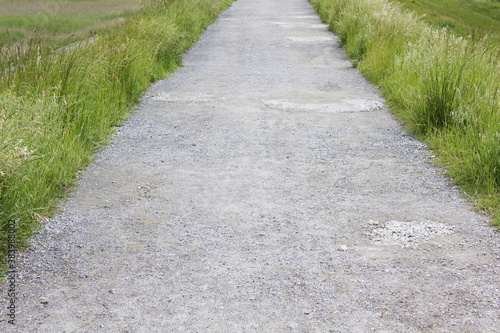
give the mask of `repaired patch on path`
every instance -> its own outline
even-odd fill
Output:
[[[225,98],[215,96],[211,94],[205,93],[192,93],[184,94],[178,93],[174,94],[166,93],[160,93],[152,97],[152,100],[157,101],[162,101],[172,103],[206,103],[217,102],[225,100]]]
[[[384,226],[372,230],[371,235],[373,241],[388,245],[398,245],[402,247],[414,247],[418,245],[418,243],[427,241],[438,236],[452,234],[454,231],[454,227],[442,223],[428,222],[409,222],[389,221]],[[378,222],[374,221],[370,221],[369,224],[374,225],[378,225]]]
[[[337,113],[358,112],[362,112],[378,110],[382,108],[383,104],[377,101],[361,99],[342,99],[337,102],[327,103],[300,103],[287,100],[264,100],[263,103],[270,108],[285,111],[312,111],[326,113]]]
[[[286,37],[286,39],[291,41],[298,42],[309,42],[313,43],[324,42],[331,42],[335,40],[333,37],[329,36],[322,36],[316,37],[318,36],[302,37],[297,37],[291,36],[293,37]]]
[[[328,25],[321,23],[314,23],[291,21],[292,22],[278,21],[274,21],[270,22],[267,22],[268,24],[275,25],[285,28],[292,29],[300,28],[321,29],[326,30],[328,29]]]

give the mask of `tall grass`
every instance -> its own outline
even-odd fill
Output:
[[[500,220],[500,94],[499,90],[500,76],[500,46],[495,39],[474,36],[458,37],[446,28],[432,27],[413,14],[403,10],[396,4],[383,0],[310,0],[323,19],[339,37],[354,65],[372,81],[382,88],[383,93],[394,110],[412,132],[437,152],[451,177],[468,193],[478,206],[491,212],[495,218],[493,222],[499,224]]]
[[[18,230],[18,246],[26,245],[26,239],[38,231],[42,220],[53,213],[57,203],[65,194],[74,181],[78,172],[92,161],[93,153],[107,141],[115,126],[119,125],[127,116],[133,104],[138,102],[141,94],[152,82],[167,75],[180,65],[182,52],[197,40],[202,31],[225,9],[230,5],[231,0],[156,0],[145,6],[135,15],[121,25],[110,30],[92,43],[54,53],[39,42],[33,41],[25,48],[2,48],[0,56],[0,192],[0,253],[4,258],[7,248],[7,220],[16,219]]]

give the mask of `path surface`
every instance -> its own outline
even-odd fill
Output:
[[[62,208],[66,211],[46,224],[46,230],[33,241],[33,247],[19,257],[17,332],[489,332],[500,331],[500,239],[483,216],[473,212],[430,161],[430,151],[404,133],[374,89],[350,66],[336,39],[320,21],[306,0],[237,0],[186,55],[185,64],[174,76],[153,86],[132,118],[120,129],[114,144],[100,154],[99,162],[84,173],[77,190]],[[11,327],[1,321],[0,330]]]

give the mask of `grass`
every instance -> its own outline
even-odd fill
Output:
[[[54,43],[54,47],[58,47],[94,33],[101,29],[117,23],[130,16],[141,7],[141,0],[63,0],[0,0],[0,46],[29,40],[35,36],[44,37],[44,43]]]
[[[21,248],[27,245],[28,238],[37,233],[43,220],[54,212],[57,204],[73,184],[79,171],[91,162],[96,151],[106,143],[115,126],[119,126],[128,115],[133,105],[138,102],[142,92],[155,80],[163,78],[180,65],[182,52],[195,42],[203,31],[233,1],[227,0],[154,0],[132,15],[121,25],[110,28],[91,44],[54,53],[51,44],[45,45],[42,39],[33,39],[23,48],[13,46],[1,48],[0,57],[1,78],[0,84],[0,255],[3,260],[7,250],[8,220],[15,220],[17,228],[16,246]]]
[[[389,104],[407,127],[416,137],[426,142],[439,156],[439,163],[445,166],[454,183],[459,185],[477,207],[493,215],[492,223],[500,226],[500,63],[500,46],[498,37],[494,35],[476,34],[461,36],[452,29],[431,24],[416,14],[404,9],[400,4],[383,0],[310,0],[322,18],[338,36],[352,62],[369,79],[380,87]],[[470,5],[485,7],[499,4],[485,1],[470,1]],[[475,27],[475,21],[469,21],[470,27]],[[458,4],[461,0],[446,0]]]
[[[500,1],[496,0],[391,0],[403,4],[403,8],[409,9],[421,16],[427,22],[439,27],[447,27],[459,35],[465,36],[477,34],[482,35],[489,34],[500,38]]]

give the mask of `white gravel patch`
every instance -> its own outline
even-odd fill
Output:
[[[325,36],[315,37],[317,36],[309,37],[297,37],[294,36],[290,37],[286,37],[286,39],[295,42],[306,42],[310,43],[327,42],[331,42],[335,40],[333,37],[329,36]]]
[[[389,245],[398,245],[402,247],[416,247],[419,243],[428,241],[438,236],[454,234],[454,226],[447,225],[442,223],[430,222],[418,222],[414,221],[410,222],[390,221],[381,227],[374,229],[371,234],[373,241]],[[370,221],[369,224],[374,225],[378,225],[378,222],[374,221]]]
[[[218,102],[226,100],[224,97],[216,96],[209,94],[200,93],[182,94],[158,93],[150,98],[154,101],[160,101],[172,103],[209,103]]]
[[[267,107],[284,111],[310,111],[326,113],[336,113],[359,112],[373,111],[383,108],[383,104],[377,101],[374,101],[362,99],[343,99],[338,101],[330,103],[306,103],[296,102],[292,100],[264,100],[263,102]]]
[[[328,25],[324,24],[301,22],[291,21],[293,22],[287,21],[273,21],[271,22],[267,22],[268,24],[275,25],[285,28],[291,29],[300,28],[320,29],[324,29],[324,30],[328,29]]]

